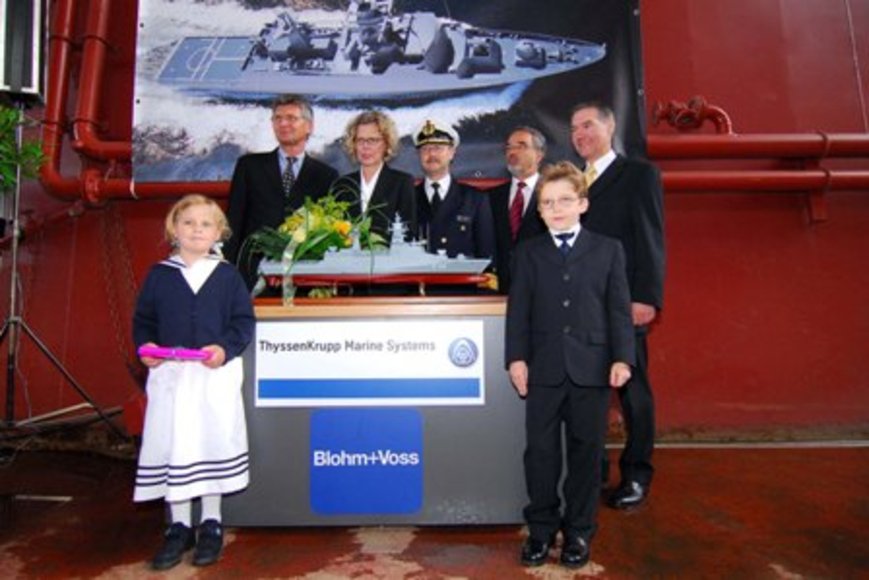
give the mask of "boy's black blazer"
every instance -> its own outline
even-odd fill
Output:
[[[582,228],[565,260],[549,234],[541,235],[519,244],[515,250],[513,277],[507,308],[505,361],[507,365],[516,360],[525,360],[529,368],[529,385],[559,386],[568,376],[573,383],[583,386],[608,386],[611,363],[618,361],[635,364],[635,336],[631,320],[630,299],[625,272],[624,253],[618,241]]]

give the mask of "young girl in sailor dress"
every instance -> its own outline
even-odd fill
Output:
[[[244,489],[248,483],[248,447],[242,395],[243,368],[240,356],[254,334],[255,321],[249,293],[238,271],[213,252],[216,244],[230,235],[226,217],[215,202],[201,195],[188,195],[174,205],[165,219],[165,235],[174,248],[173,255],[152,267],[143,284],[137,301],[133,325],[135,347],[143,345],[200,349],[210,354],[206,360],[177,360],[140,357],[149,370],[147,385],[148,401],[134,494],[134,502],[164,498],[169,505],[172,523],[164,535],[164,543],[151,562],[152,569],[165,570],[179,563],[184,553],[195,546],[193,564],[203,566],[216,562],[222,552],[221,495]],[[201,522],[195,534],[191,522],[191,502],[201,497]]]

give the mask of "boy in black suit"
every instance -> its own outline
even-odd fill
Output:
[[[585,565],[589,558],[589,546],[595,530],[610,388],[619,388],[629,380],[636,357],[624,253],[619,242],[580,227],[579,218],[589,207],[586,183],[581,171],[567,161],[545,167],[538,185],[538,209],[550,233],[523,242],[516,247],[507,311],[505,359],[512,382],[520,396],[526,398],[526,447],[524,463],[529,502],[523,513],[530,533],[521,550],[521,563],[533,567],[545,563],[559,528],[563,536],[560,562],[571,569]],[[563,489],[565,504],[562,516],[558,487],[562,469],[561,423],[565,425],[568,474]]]

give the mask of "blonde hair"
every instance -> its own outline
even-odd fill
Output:
[[[588,188],[585,176],[574,164],[568,161],[562,161],[546,165],[540,172],[540,177],[537,184],[537,192],[541,191],[544,185],[553,182],[563,180],[568,182],[577,193],[580,199],[588,198]]]
[[[185,196],[173,205],[165,218],[164,231],[165,238],[170,244],[174,243],[176,238],[175,225],[180,214],[192,206],[203,205],[211,209],[214,215],[217,226],[221,233],[220,240],[224,241],[230,237],[231,233],[226,216],[221,208],[215,201],[200,194],[191,194]]]
[[[355,153],[355,141],[357,130],[360,125],[371,124],[376,125],[381,135],[384,139],[386,143],[386,149],[384,157],[384,161],[388,161],[396,156],[399,146],[399,138],[397,129],[393,120],[383,112],[371,110],[360,113],[349,122],[346,127],[344,132],[342,144],[345,151],[352,159],[356,160]]]

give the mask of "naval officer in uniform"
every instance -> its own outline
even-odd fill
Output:
[[[460,141],[458,133],[452,126],[436,119],[427,119],[412,133],[414,144],[417,149],[424,178],[416,187],[416,203],[418,212],[417,239],[426,239],[426,249],[431,253],[444,253],[452,259],[460,254],[470,258],[494,258],[495,248],[495,234],[493,217],[486,195],[468,184],[461,183],[449,172]]]

